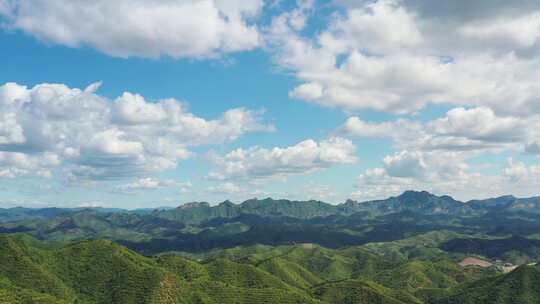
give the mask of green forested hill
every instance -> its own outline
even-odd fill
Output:
[[[477,304],[500,303],[533,304],[540,303],[540,265],[533,266],[523,265],[510,273],[480,280],[453,289],[450,296],[444,298],[436,303],[447,304]]]
[[[331,282],[314,287],[312,293],[314,296],[328,303],[336,303],[351,304],[355,303],[360,304],[421,304],[421,301],[408,293],[398,290],[393,290],[382,286],[373,282],[361,280],[344,280],[336,282]]]
[[[488,269],[474,268],[465,268],[460,266],[453,262],[447,260],[435,261],[437,262],[416,260],[402,263],[387,270],[383,270],[377,273],[373,279],[380,284],[396,289],[405,290],[414,293],[420,289],[427,289],[440,288],[444,289],[456,286],[461,283],[467,282],[487,276],[495,273]]]
[[[216,260],[204,265],[175,256],[155,259],[144,257],[109,241],[86,241],[58,248],[34,247],[30,240],[20,237],[0,236],[0,295],[5,303],[252,303],[257,298],[266,299],[271,303],[318,303],[304,291],[290,286],[268,273],[251,265],[241,264],[228,260]]]
[[[435,303],[540,303],[540,266],[523,266],[508,274],[497,274],[496,269],[463,268],[450,260],[429,261],[425,260],[404,260],[395,263],[362,247],[353,247],[341,250],[328,249],[314,244],[301,244],[290,246],[253,246],[233,248],[218,252],[203,261],[197,261],[175,255],[163,255],[155,257],[145,257],[110,241],[99,240],[78,242],[66,245],[38,241],[30,237],[21,234],[0,236],[0,303],[179,303],[325,303],[329,304],[354,303],[408,304]]]

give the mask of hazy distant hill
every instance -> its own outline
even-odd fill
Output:
[[[39,209],[18,207],[6,209],[0,209],[0,222],[30,219],[50,218],[59,215],[90,210],[102,213],[126,213],[144,215],[151,213],[155,216],[188,224],[199,223],[216,218],[233,218],[243,214],[249,214],[267,217],[273,216],[277,217],[284,216],[302,219],[306,219],[336,215],[349,215],[357,213],[364,213],[374,216],[410,211],[416,213],[428,215],[443,215],[481,214],[492,211],[522,211],[534,213],[540,212],[540,197],[526,198],[517,198],[510,196],[465,202],[458,201],[449,196],[437,196],[424,191],[407,191],[400,195],[383,200],[360,202],[349,200],[341,204],[333,205],[324,202],[311,200],[307,201],[275,200],[270,198],[262,199],[251,199],[238,204],[228,201],[212,206],[206,202],[197,202],[184,204],[176,208],[166,208],[127,210],[107,208],[47,208]]]
[[[367,202],[358,202],[350,200],[340,205],[333,205],[318,201],[299,201],[264,199],[252,199],[236,205],[228,201],[223,202],[213,207],[206,203],[190,203],[171,210],[162,210],[154,212],[155,216],[161,217],[186,223],[200,223],[215,218],[232,218],[242,214],[250,214],[268,217],[272,216],[276,217],[284,216],[302,219],[308,219],[318,217],[325,217],[333,215],[350,215],[355,213],[364,212],[371,215],[379,215],[397,213],[405,211],[410,211],[422,214],[460,214],[469,213],[474,210],[469,205],[455,200],[448,196],[436,196],[427,192],[407,191],[401,195],[384,200]]]
[[[306,219],[336,215],[349,215],[357,213],[363,213],[375,216],[409,211],[420,214],[431,215],[464,215],[483,214],[492,210],[540,212],[540,198],[516,198],[512,196],[505,196],[498,198],[465,202],[458,201],[449,196],[437,196],[424,191],[407,191],[399,196],[377,201],[359,202],[350,200],[338,205],[333,205],[318,201],[298,201],[266,199],[252,199],[239,204],[234,204],[229,201],[222,202],[216,206],[211,206],[207,203],[190,203],[174,209],[156,211],[154,215],[187,223],[200,223],[215,218],[232,218],[242,214],[250,214],[262,216],[286,216],[295,218]]]

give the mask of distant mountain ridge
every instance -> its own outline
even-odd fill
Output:
[[[305,219],[321,216],[328,216],[336,214],[342,214],[337,206],[332,205],[319,201],[304,201],[276,200],[269,198],[264,199],[253,199],[247,200],[240,204],[235,204],[227,200],[215,206],[211,206],[206,202],[190,203],[180,206],[175,209],[158,211],[151,213],[155,216],[178,221],[185,223],[198,223],[216,218],[231,218],[236,217],[242,214],[247,214],[265,216],[284,216]]]
[[[388,199],[362,202],[347,200],[344,204],[332,205],[324,202],[315,200],[303,201],[294,201],[282,199],[276,200],[271,198],[247,200],[239,204],[235,204],[229,201],[225,201],[213,207],[208,202],[189,203],[173,209],[156,211],[153,215],[171,220],[176,220],[186,223],[198,223],[215,218],[229,218],[236,217],[242,214],[249,214],[265,216],[284,216],[303,219],[336,215],[351,215],[355,213],[364,212],[373,216],[397,213],[408,211],[419,214],[432,215],[450,215],[479,214],[497,210],[515,211],[524,210],[530,212],[540,212],[540,197],[526,198],[521,199],[510,196],[465,202],[458,201],[447,195],[438,196],[425,191],[406,191],[402,194]]]
[[[424,191],[407,191],[400,195],[383,200],[363,202],[348,200],[338,206],[315,200],[305,201],[277,200],[269,198],[245,200],[241,205],[226,201],[214,206],[206,202],[197,202],[182,205],[176,208],[125,210],[97,208],[80,208],[70,209],[56,208],[38,209],[22,208],[0,209],[0,233],[27,233],[41,240],[60,241],[73,241],[97,239],[113,240],[143,254],[153,254],[169,251],[182,251],[195,252],[213,249],[255,244],[280,245],[295,243],[314,243],[331,248],[360,245],[372,242],[388,242],[436,230],[450,231],[461,234],[482,234],[481,238],[507,238],[515,236],[540,240],[540,225],[539,198],[520,199],[509,196],[484,200],[461,202],[448,196],[437,196]],[[537,257],[537,249],[510,253],[511,246],[504,246],[501,254],[514,261]]]
[[[302,219],[340,215],[346,216],[362,212],[372,216],[376,216],[404,212],[410,212],[427,215],[449,215],[480,214],[490,212],[508,212],[521,211],[535,213],[540,213],[540,197],[518,198],[510,195],[493,198],[463,202],[446,195],[438,196],[425,191],[406,191],[400,195],[381,200],[359,202],[350,199],[343,203],[335,205],[316,200],[300,201],[267,198],[263,199],[250,199],[238,204],[233,203],[228,200],[213,206],[207,202],[193,202],[184,204],[174,208],[164,208],[127,210],[107,208],[44,208],[40,209],[19,207],[4,209],[0,208],[0,222],[13,221],[25,219],[40,219],[53,217],[61,214],[79,212],[85,210],[93,210],[106,213],[112,213],[151,214],[157,217],[189,224],[196,224],[217,218],[233,218],[243,214],[248,214],[269,217],[278,217],[283,216]]]

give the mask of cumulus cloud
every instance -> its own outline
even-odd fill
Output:
[[[435,134],[463,137],[469,138],[475,140],[502,142],[518,142],[524,139],[527,135],[523,132],[529,126],[527,122],[518,118],[512,117],[502,117],[496,116],[494,112],[490,109],[481,107],[472,109],[456,108],[449,111],[444,118],[438,119],[431,124]]]
[[[404,177],[423,178],[427,172],[425,171],[428,169],[425,161],[421,152],[414,152],[402,151],[402,152],[389,156],[385,157],[383,161],[385,166],[386,171],[390,176],[399,177]]]
[[[469,150],[484,151],[523,150],[529,141],[535,138],[539,135],[537,130],[540,123],[540,119],[537,115],[524,118],[502,115],[497,115],[492,109],[484,107],[479,107],[470,109],[460,108],[456,108],[448,111],[444,117],[435,120],[427,123],[425,127],[427,135],[421,138],[416,144],[427,150],[431,149],[452,150],[464,151]]]
[[[14,178],[20,176],[37,176],[47,178],[51,177],[53,173],[52,171],[60,162],[59,158],[56,154],[47,152],[34,155],[29,155],[17,152],[10,152],[0,151],[0,178]]]
[[[23,143],[26,139],[23,134],[23,130],[17,123],[17,119],[15,113],[0,113],[0,144]]]
[[[134,56],[155,58],[163,56],[178,58],[197,58],[216,57],[223,53],[233,52],[253,49],[260,44],[259,31],[253,21],[259,14],[263,6],[263,0],[226,1],[218,0],[205,0],[201,1],[189,0],[143,1],[137,0],[97,1],[39,0],[1,0],[0,5],[0,17],[4,16],[8,28],[22,31],[47,42],[73,47],[89,46],[111,56],[122,57]]]
[[[164,134],[177,139],[184,143],[193,145],[222,143],[236,139],[247,132],[254,131],[275,131],[274,126],[261,124],[260,119],[264,111],[250,111],[244,108],[238,108],[225,111],[219,119],[213,120],[206,120],[189,113],[183,104],[174,99],[166,99],[156,103],[149,103],[142,96],[129,93],[125,93],[116,100],[112,108],[112,121],[134,131],[142,132],[155,131],[154,135],[158,137]]]
[[[537,115],[525,118],[510,116],[498,115],[491,109],[486,107],[466,108],[459,107],[450,110],[442,117],[423,123],[406,119],[401,119],[379,122],[373,122],[365,121],[355,116],[348,118],[343,125],[338,128],[338,132],[346,136],[366,138],[390,138],[397,149],[412,149],[428,151],[433,150],[468,151],[482,151],[525,150],[531,153],[535,152],[535,140],[540,135],[538,131],[540,124],[540,119]]]
[[[469,108],[453,108],[442,117],[423,123],[400,119],[392,121],[374,122],[366,122],[357,117],[351,117],[337,130],[344,135],[368,138],[387,138],[393,141],[395,149],[403,149],[383,158],[381,167],[368,169],[358,177],[357,190],[350,195],[354,198],[364,200],[385,198],[412,189],[425,190],[440,194],[450,194],[463,200],[507,194],[526,196],[537,195],[537,190],[540,185],[540,176],[537,165],[528,165],[510,160],[505,168],[496,174],[483,172],[483,168],[494,168],[495,163],[479,163],[487,153],[499,153],[504,151],[512,153],[524,151],[528,153],[537,154],[539,150],[537,144],[539,119],[537,115],[521,118],[496,114],[493,110],[485,107]],[[476,157],[475,163],[469,161]]]
[[[68,87],[62,84],[42,84],[29,88],[13,83],[0,86],[0,116],[6,118],[0,122],[0,150],[4,157],[3,175],[12,175],[17,173],[51,171],[49,167],[57,166],[70,181],[112,179],[138,176],[175,168],[180,160],[185,159],[191,155],[189,148],[193,146],[217,144],[234,140],[246,133],[257,131],[271,131],[275,127],[261,123],[262,112],[239,108],[228,110],[216,119],[210,120],[194,115],[188,111],[183,103],[174,99],[168,99],[152,102],[139,95],[126,93],[112,101],[97,94],[98,84],[94,84],[83,90]],[[21,167],[20,163],[37,164],[29,169]]]
[[[418,152],[400,151],[384,158],[382,167],[368,169],[359,175],[356,182],[356,190],[351,193],[352,198],[362,200],[382,199],[391,196],[398,195],[404,191],[413,189],[418,190],[424,190],[441,195],[450,195],[461,200],[466,200],[512,194],[516,196],[526,197],[538,195],[538,187],[540,187],[540,166],[536,164],[529,164],[509,158],[505,166],[501,168],[499,172],[483,171],[484,168],[494,169],[493,164],[488,163],[471,165],[467,163],[468,155],[463,153],[451,152],[438,153],[430,152]]]
[[[390,177],[407,178],[412,178],[429,182],[433,180],[448,179],[458,179],[464,176],[469,167],[465,161],[467,154],[456,152],[433,152],[411,151],[404,150],[385,157],[383,161],[385,171]]]
[[[308,173],[318,169],[322,169],[341,164],[350,164],[357,161],[356,152],[356,148],[351,141],[338,137],[333,137],[319,142],[309,139],[292,146],[286,147],[276,147],[271,149],[267,149],[259,147],[253,147],[246,149],[236,149],[222,156],[217,156],[213,158],[218,168],[209,173],[209,178],[217,180],[252,180],[274,178],[285,178],[291,175]]]
[[[450,194],[462,199],[500,194],[504,192],[503,188],[494,189],[488,185],[495,185],[485,181],[492,181],[501,186],[502,181],[500,176],[483,176],[478,169],[466,162],[467,157],[463,153],[449,152],[442,153],[413,151],[400,151],[388,156],[383,159],[383,167],[368,169],[358,176],[356,190],[351,194],[354,198],[363,200],[378,199],[397,195],[404,191],[413,189],[418,190],[424,190],[439,194]]]
[[[331,32],[326,32],[320,39],[328,39],[328,43],[333,42],[340,45],[343,49],[357,49],[368,48],[375,53],[390,51],[397,47],[406,47],[418,45],[423,39],[422,35],[416,23],[415,16],[406,10],[406,8],[399,5],[397,1],[381,0],[376,2],[370,3],[356,9],[349,10],[347,17],[340,17],[331,24]]]
[[[322,29],[313,37],[304,37],[285,21],[290,16],[285,14],[275,17],[265,36],[276,51],[275,61],[281,66],[291,71],[301,83],[290,92],[291,97],[331,107],[337,107],[349,111],[368,109],[400,114],[417,112],[430,103],[488,107],[499,114],[525,117],[540,113],[538,102],[540,91],[538,85],[540,61],[536,55],[540,39],[539,22],[540,9],[538,5],[528,6],[522,3],[517,7],[529,9],[513,9],[502,3],[481,6],[503,6],[507,9],[492,9],[485,17],[475,3],[459,1],[452,6],[456,15],[444,16],[444,2],[417,1],[379,0],[375,1],[346,1],[346,9],[341,13],[336,13],[326,28]],[[460,13],[467,15],[469,9],[478,13],[465,18],[458,18]]]

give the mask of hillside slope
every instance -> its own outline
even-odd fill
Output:
[[[156,258],[147,258],[109,241],[85,241],[62,247],[38,247],[41,243],[19,236],[8,236],[2,235],[0,241],[0,303],[177,303],[253,303],[254,299],[267,299],[268,303],[319,303],[305,292],[289,285],[267,272],[250,265],[237,263],[229,260],[215,260],[204,265],[175,256]]]
[[[204,303],[236,303],[334,304],[351,303],[411,304],[492,303],[540,303],[540,266],[522,266],[510,273],[500,276],[493,268],[462,267],[450,260],[414,260],[390,261],[363,247],[352,247],[338,250],[325,248],[314,244],[302,244],[275,247],[258,245],[228,249],[210,254],[202,262],[171,254],[154,257],[146,257],[108,240],[93,240],[64,244],[42,242],[25,235],[0,235],[0,303],[18,304],[37,303],[45,304],[62,303],[94,304],[117,303],[179,304]]]
[[[485,279],[461,286],[453,290],[451,295],[436,302],[440,304],[486,304],[490,303],[505,304],[517,303],[522,304],[533,304],[540,303],[540,266],[531,266],[523,265],[510,273],[493,278]]]

